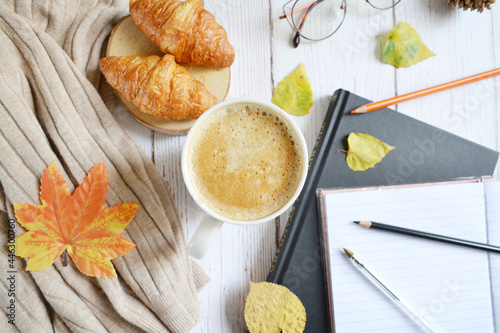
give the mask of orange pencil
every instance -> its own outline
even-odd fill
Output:
[[[406,94],[398,96],[388,99],[382,101],[369,103],[359,107],[350,112],[354,114],[371,112],[392,105],[412,99],[438,92],[451,88],[481,80],[487,78],[495,76],[500,74],[500,68],[498,68],[493,70],[485,72],[468,77],[443,84]]]

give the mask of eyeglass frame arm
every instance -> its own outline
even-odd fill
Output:
[[[287,17],[300,11],[310,7],[311,6],[317,3],[319,1],[314,1],[316,2],[313,2],[300,8],[296,9],[291,12],[287,13],[285,13],[279,17],[279,19],[283,19]]]
[[[300,42],[301,31],[304,24],[309,14],[316,5],[323,1],[324,0],[318,0],[308,5],[307,6],[307,10],[304,14],[304,15],[301,19],[299,26],[297,29],[295,36],[293,39],[293,44],[295,48],[297,48]]]

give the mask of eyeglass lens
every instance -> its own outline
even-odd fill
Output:
[[[296,33],[294,40],[295,47],[297,47],[301,37],[310,40],[321,40],[329,37],[335,33],[343,22],[346,14],[346,0],[297,0],[287,2],[283,8],[283,15],[288,21],[291,26]],[[365,0],[369,5],[380,10],[392,8],[402,0]]]
[[[307,0],[299,0],[294,2],[289,2],[284,8],[284,12],[293,14],[286,16],[291,26],[299,33],[301,37],[312,40],[320,40],[328,37],[334,33],[341,24],[345,15],[345,0],[319,0],[315,1]]]

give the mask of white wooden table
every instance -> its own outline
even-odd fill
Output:
[[[251,97],[269,101],[277,84],[301,63],[305,64],[314,94],[314,104],[309,115],[295,119],[304,133],[310,152],[315,141],[331,96],[336,89],[343,88],[373,100],[380,100],[500,67],[500,3],[494,4],[492,10],[481,14],[448,7],[443,0],[404,0],[392,10],[380,11],[373,9],[363,0],[348,0],[347,17],[338,32],[327,40],[316,42],[302,41],[297,50],[291,45],[292,31],[286,20],[278,20],[285,0],[210,0],[205,2],[205,6],[227,30],[230,41],[236,50],[236,59],[231,68],[231,86],[227,97]],[[201,320],[193,332],[245,332],[244,304],[250,282],[265,281],[288,215],[284,214],[278,221],[247,227],[224,225],[210,251],[200,263],[213,280],[198,294],[201,306]],[[493,78],[400,104],[395,108],[399,111],[493,149],[500,150],[500,78]],[[203,214],[188,194],[182,180],[180,162],[184,137],[175,137],[153,132],[136,121],[119,105],[115,113],[155,163],[172,193],[188,239],[194,232]],[[381,62],[380,56],[383,39],[376,36],[388,33],[397,21],[407,22],[415,28],[425,43],[437,55],[410,68],[397,69]]]

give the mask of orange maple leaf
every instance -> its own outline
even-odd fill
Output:
[[[41,182],[41,189],[40,196],[42,205],[20,204],[14,204],[15,213],[17,221],[29,231],[15,239],[15,252],[17,256],[29,258],[26,269],[34,271],[42,270],[50,266],[65,250],[82,273],[97,277],[116,277],[116,272],[110,260],[127,253],[137,246],[133,243],[119,235],[128,225],[135,215],[139,207],[138,203],[124,203],[108,208],[104,208],[108,182],[104,163],[97,164],[89,173],[82,184],[71,195],[64,178],[56,164],[52,163],[44,172]]]

